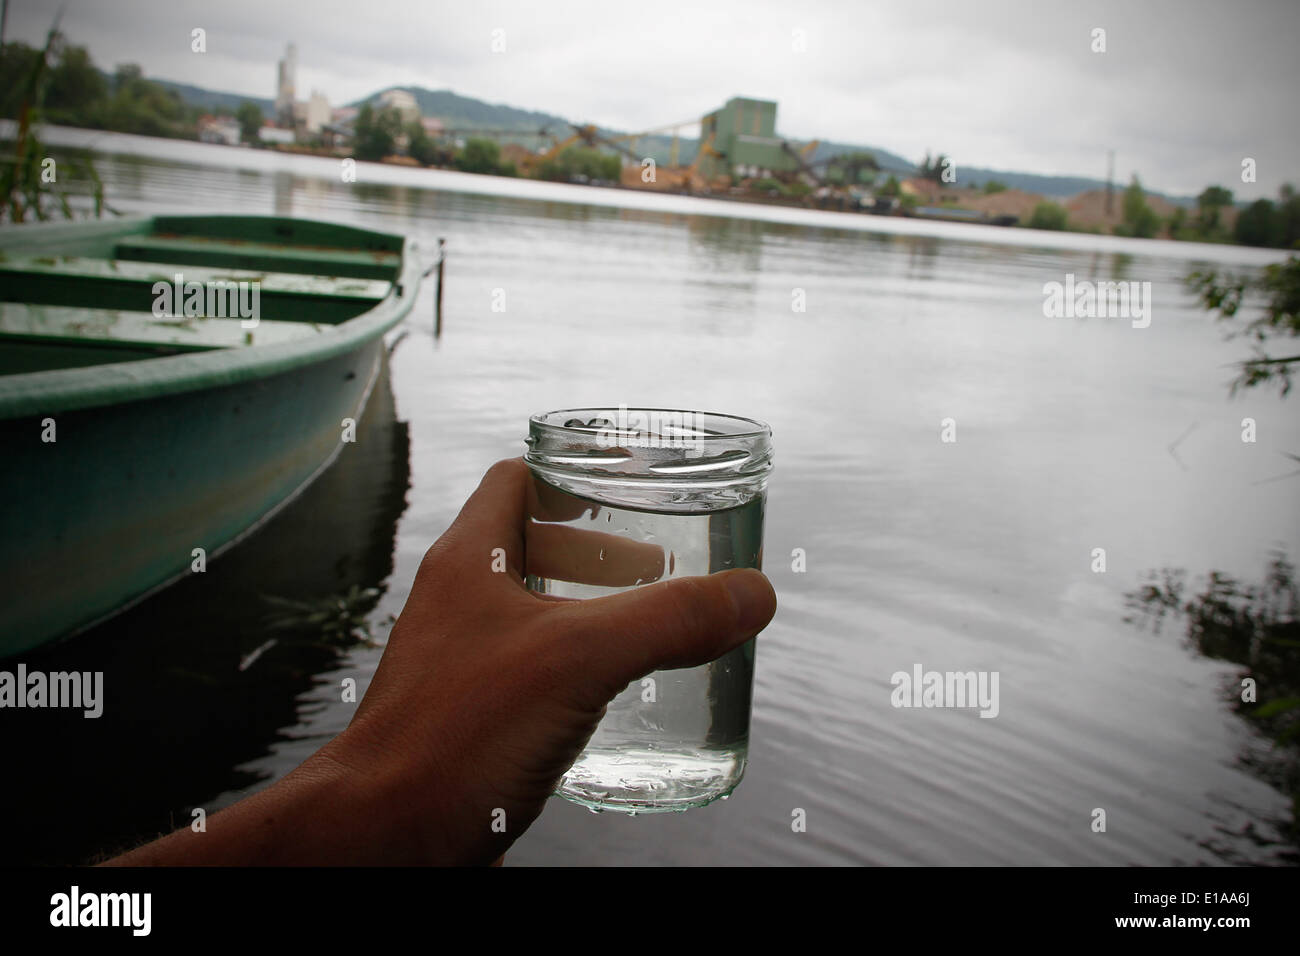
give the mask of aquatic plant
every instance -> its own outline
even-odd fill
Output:
[[[12,154],[0,157],[0,221],[25,222],[29,215],[39,220],[49,220],[56,209],[67,219],[75,218],[68,191],[58,186],[57,166],[39,139],[36,131],[40,121],[42,99],[52,53],[60,40],[56,22],[49,31],[44,48],[34,57],[22,83],[15,91],[19,98],[16,135]],[[101,217],[105,208],[103,183],[89,159],[64,160],[65,165],[90,183],[94,216]]]
[[[354,584],[347,591],[314,600],[299,600],[263,594],[263,600],[277,609],[268,616],[267,630],[295,632],[298,636],[311,642],[338,648],[359,646],[377,647],[367,615],[374,607],[380,595],[379,589],[373,587],[361,588]]]

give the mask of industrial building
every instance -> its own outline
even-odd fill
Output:
[[[762,177],[795,172],[800,166],[798,158],[786,149],[775,131],[776,102],[734,97],[722,107],[702,118],[700,151],[704,154],[698,168],[707,181],[723,176]]]

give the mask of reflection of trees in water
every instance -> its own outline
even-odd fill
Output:
[[[771,225],[754,220],[692,215],[687,218],[691,267],[693,272],[719,273],[738,277],[752,288],[761,269],[764,235]]]
[[[1281,827],[1290,843],[1300,849],[1300,619],[1300,591],[1297,587],[1294,565],[1280,551],[1273,555],[1262,583],[1250,584],[1218,571],[1211,572],[1199,593],[1193,593],[1184,569],[1164,569],[1149,572],[1146,584],[1126,594],[1127,622],[1159,632],[1166,619],[1181,621],[1188,646],[1204,656],[1238,665],[1240,670],[1224,691],[1234,712],[1257,728],[1274,746],[1262,754],[1244,753],[1238,758],[1242,765],[1289,796],[1292,802],[1292,819]],[[1285,855],[1290,862],[1300,862],[1300,856],[1291,851]],[[1253,832],[1247,834],[1264,846],[1270,843]]]
[[[274,214],[278,216],[293,216],[294,196],[296,183],[292,174],[286,171],[276,171],[271,175],[272,195],[272,206]]]
[[[726,335],[740,331],[736,317],[747,326],[759,308],[758,280],[762,272],[764,224],[756,221],[692,215],[686,219],[689,239],[687,269],[684,278],[687,293],[701,303],[706,318],[701,327],[707,334]]]
[[[1130,271],[1134,261],[1134,257],[1130,254],[1126,253],[1117,253],[1112,256],[1111,273],[1110,281],[1127,281],[1131,278]]]
[[[908,236],[904,240],[907,250],[906,278],[910,281],[931,280],[935,274],[935,269],[940,252],[941,242],[938,238],[927,236]]]

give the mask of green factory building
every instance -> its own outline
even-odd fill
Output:
[[[777,103],[734,96],[723,107],[703,117],[701,140],[720,155],[707,154],[701,159],[700,171],[708,180],[731,174],[745,177],[794,172],[799,168],[799,161],[783,147],[783,140],[775,134],[775,124]]]

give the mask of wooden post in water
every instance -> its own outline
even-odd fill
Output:
[[[438,248],[437,273],[435,296],[435,326],[434,330],[435,338],[440,338],[442,327],[442,311],[443,279],[445,256],[445,239],[440,237]]]

